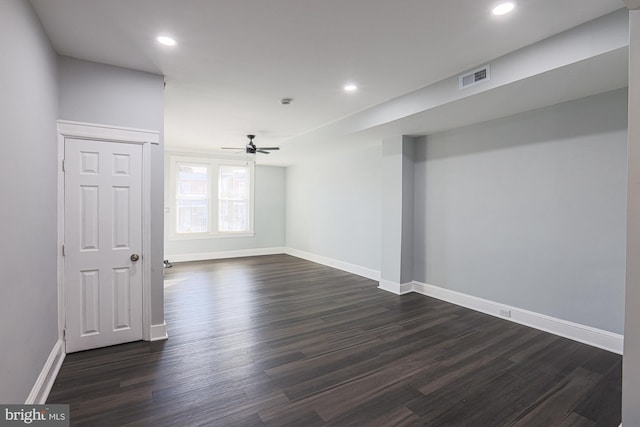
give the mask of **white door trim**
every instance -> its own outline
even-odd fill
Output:
[[[106,125],[78,122],[59,120],[57,124],[58,164],[57,226],[58,232],[57,268],[58,298],[58,324],[59,338],[64,340],[65,317],[64,272],[64,263],[62,249],[65,234],[64,225],[64,179],[63,166],[65,139],[70,138],[134,144],[142,145],[143,157],[142,186],[142,263],[143,339],[147,341],[152,340],[151,298],[151,263],[149,258],[151,245],[151,202],[150,198],[151,178],[151,144],[159,144],[159,133],[155,131],[117,127]]]

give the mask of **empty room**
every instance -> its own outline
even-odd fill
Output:
[[[112,426],[640,426],[640,315],[632,304],[640,299],[640,54],[640,2],[636,0],[398,0],[301,1],[297,0],[3,0],[0,4],[1,83],[0,114],[2,173],[2,297],[0,301],[0,424]]]

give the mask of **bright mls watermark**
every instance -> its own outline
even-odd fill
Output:
[[[0,427],[21,426],[29,425],[30,426],[43,426],[67,427],[70,425],[69,420],[70,405],[56,404],[54,405],[0,405]]]

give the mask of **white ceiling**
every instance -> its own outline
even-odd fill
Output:
[[[295,142],[295,138],[353,114],[428,85],[623,7],[622,0],[517,0],[517,10],[508,16],[496,17],[489,14],[496,0],[142,0],[30,0],[58,54],[165,75],[167,84],[165,102],[165,143],[168,147],[208,149],[232,145],[243,146],[246,133],[256,133],[258,145],[274,145]],[[173,49],[158,45],[154,38],[161,33],[173,34],[178,44]],[[355,82],[362,88],[356,93],[345,93],[341,87],[347,82]],[[281,106],[279,100],[285,97],[294,98],[292,105]],[[287,153],[279,152],[268,156],[272,159]]]

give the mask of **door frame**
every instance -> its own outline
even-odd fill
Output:
[[[143,340],[152,341],[151,296],[151,260],[149,259],[151,246],[151,145],[158,145],[160,140],[158,131],[119,127],[91,123],[61,120],[57,120],[58,165],[57,170],[57,244],[58,326],[59,339],[63,340],[66,344],[64,332],[66,320],[64,285],[64,259],[62,250],[64,243],[65,193],[63,164],[65,149],[65,140],[69,138],[118,143],[136,144],[142,146],[142,250],[141,254],[142,270],[142,308]]]

